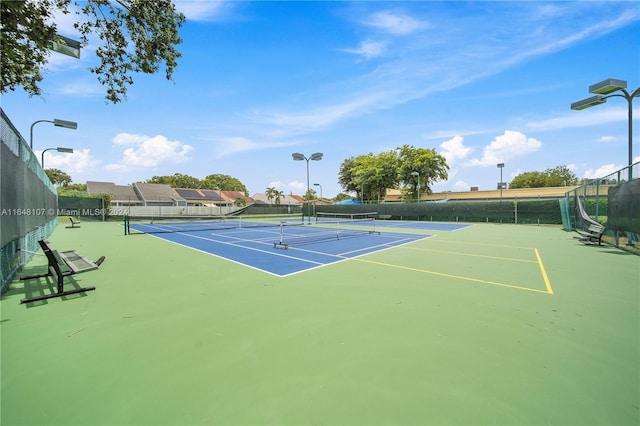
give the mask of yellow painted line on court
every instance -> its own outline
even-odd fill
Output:
[[[434,238],[429,240],[430,243],[435,243],[444,244],[449,243],[453,244],[472,245],[483,246],[494,247],[498,247],[518,249],[531,250],[533,247],[517,246],[500,244],[482,243],[468,242],[460,241],[446,240]]]
[[[525,287],[479,279],[443,273],[398,265],[374,261],[361,258],[355,258],[354,261],[364,262],[378,265],[417,272],[440,276],[444,277],[457,279],[498,286],[527,291],[546,294],[553,294],[553,291],[549,292],[550,286],[547,286],[547,290],[544,291]]]
[[[538,251],[536,247],[534,249],[538,262],[547,290],[548,294],[554,294],[551,284],[548,277],[544,266]]]
[[[413,247],[401,247],[401,248],[410,250],[425,251],[463,256],[476,257],[492,259],[499,260],[503,260],[519,262],[532,263],[537,263],[536,261],[523,259],[510,258],[484,255],[463,253],[429,249]]]

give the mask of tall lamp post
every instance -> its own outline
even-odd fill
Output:
[[[319,161],[323,158],[323,153],[317,152],[308,157],[300,153],[293,153],[292,156],[293,160],[298,161],[306,161],[307,183],[307,190],[308,220],[309,224],[311,221],[311,204],[309,198],[310,191],[309,176],[309,160],[315,161]]]
[[[56,148],[48,148],[42,151],[41,158],[41,164],[43,171],[44,169],[44,153],[51,150],[56,150],[57,152],[68,153],[72,153],[75,151],[74,150],[70,148],[58,147]]]
[[[417,201],[419,204],[420,200],[420,176],[419,172],[415,171],[411,172],[411,175],[417,177]]]
[[[499,211],[500,223],[504,222],[503,221],[502,216],[502,207],[503,187],[503,174],[502,174],[504,166],[504,163],[498,163],[497,166],[500,170],[500,180],[498,186],[499,184],[500,194],[500,198]]]
[[[320,201],[321,203],[323,199],[322,190],[322,185],[318,183],[315,183],[312,185],[317,186],[320,188]]]
[[[628,178],[630,182],[633,177],[632,169],[633,157],[632,125],[633,117],[633,113],[632,102],[634,97],[640,97],[640,87],[630,93],[626,90],[627,84],[627,80],[608,79],[590,86],[588,91],[596,95],[594,96],[580,100],[571,104],[571,110],[581,110],[605,103],[608,98],[613,97],[621,97],[627,100],[628,104]],[[613,93],[619,91],[623,93]]]
[[[322,191],[322,185],[318,183],[315,183],[312,185],[317,186],[320,188],[320,199],[322,202],[323,197],[322,193],[323,189]]]
[[[44,122],[53,123],[57,127],[61,127],[69,129],[77,129],[77,123],[75,122],[58,119],[52,120],[38,120],[31,124],[30,129],[30,147],[33,151],[33,129],[36,124]]]

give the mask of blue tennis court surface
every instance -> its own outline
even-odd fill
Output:
[[[178,232],[158,233],[153,236],[274,275],[282,277],[321,267],[431,237],[433,235],[421,235],[392,232],[373,232],[367,227],[352,226],[348,229],[334,229],[320,225],[299,226],[287,227],[284,242],[288,245],[278,245],[281,240],[281,227],[270,227],[242,228],[213,230],[190,230],[186,232]]]

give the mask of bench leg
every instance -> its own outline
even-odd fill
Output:
[[[22,299],[20,302],[22,304],[28,303],[36,301],[45,300],[53,298],[65,296],[67,295],[80,293],[88,291],[95,290],[97,287],[86,287],[82,288],[74,289],[56,293],[46,294],[48,295],[34,296],[36,297]]]

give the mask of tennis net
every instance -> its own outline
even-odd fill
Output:
[[[270,227],[278,227],[283,223],[301,223],[302,219],[301,215],[282,217],[256,217],[235,215],[233,216],[175,216],[141,217],[125,216],[124,221],[125,235],[146,234],[177,233],[205,231],[220,231],[232,229]]]
[[[330,214],[326,213],[321,216],[319,212],[316,217],[316,223],[307,225],[301,224],[294,224],[284,222],[280,224],[280,232],[279,241],[274,244],[274,248],[279,247],[287,249],[290,245],[300,245],[329,240],[336,240],[381,233],[376,231],[375,222],[375,217],[378,213],[356,214]]]

